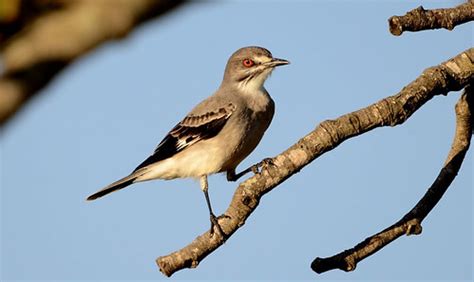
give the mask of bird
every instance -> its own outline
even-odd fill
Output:
[[[114,182],[88,197],[88,201],[94,200],[124,188],[134,183],[158,179],[167,180],[179,178],[194,178],[200,180],[200,187],[204,194],[209,212],[211,224],[211,235],[216,227],[219,233],[223,233],[218,223],[218,219],[213,212],[208,192],[208,175],[219,173],[226,173],[227,181],[236,181],[245,174],[251,171],[255,171],[255,165],[236,174],[236,167],[256,148],[270,124],[274,115],[275,103],[264,86],[265,81],[276,67],[289,64],[288,60],[273,57],[271,52],[263,47],[250,46],[238,49],[228,59],[221,84],[215,92],[192,109],[161,141],[151,155],[136,167],[129,175]]]

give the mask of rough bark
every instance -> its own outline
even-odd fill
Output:
[[[220,218],[219,223],[226,234],[226,239],[219,234],[204,233],[183,249],[157,259],[157,263],[163,273],[168,276],[183,268],[196,267],[200,261],[220,246],[239,228],[244,225],[246,220],[257,207],[261,197],[321,155],[335,148],[345,140],[382,126],[394,126],[404,122],[425,103],[435,96],[441,94],[446,95],[449,91],[466,90],[457,107],[457,127],[455,140],[445,165],[436,180],[418,204],[398,222],[381,232],[367,239],[352,249],[326,259],[317,258],[312,265],[314,271],[321,272],[336,268],[348,271],[355,269],[357,262],[372,254],[390,242],[404,234],[420,234],[421,222],[441,198],[458,171],[469,145],[472,120],[472,89],[467,85],[473,81],[474,69],[474,49],[471,48],[448,61],[424,71],[419,77],[396,94],[358,111],[344,115],[334,120],[327,120],[284,152],[277,156],[257,174],[239,185],[225,214],[229,216]],[[0,125],[6,121],[30,98],[73,61],[104,42],[124,37],[139,24],[169,11],[184,1],[158,0],[92,0],[88,1],[70,0],[34,0],[28,1],[8,0],[9,9],[0,11],[0,53],[2,61],[0,67]],[[439,28],[453,29],[457,25],[474,19],[474,0],[450,9],[424,10],[421,6],[403,16],[395,16],[389,19],[390,31],[395,35],[400,35],[404,31],[414,31]]]
[[[229,216],[220,218],[219,222],[228,239],[238,228],[244,225],[246,220],[257,207],[261,197],[301,169],[316,158],[333,149],[346,140],[378,127],[387,126],[394,126],[404,122],[425,103],[435,96],[441,94],[445,95],[449,92],[463,89],[474,76],[474,48],[472,48],[437,66],[426,69],[417,79],[402,89],[398,94],[391,96],[358,111],[344,115],[334,120],[328,120],[321,123],[318,127],[285,151],[272,159],[271,164],[263,167],[262,171],[239,185],[225,214]],[[224,238],[218,234],[213,235],[208,231],[197,238],[187,246],[168,255],[160,257],[156,260],[161,272],[168,276],[181,269],[197,267],[200,261],[224,243]]]
[[[397,36],[401,35],[404,31],[417,31],[431,29],[438,29],[442,28],[451,30],[458,25],[474,20],[474,0],[471,0],[454,8],[426,10],[421,6],[408,12],[408,13],[403,16],[394,16],[389,19],[389,29],[392,34]]]
[[[316,273],[322,273],[334,269],[340,269],[346,271],[354,271],[358,262],[373,254],[393,241],[403,235],[416,235],[421,234],[422,230],[421,223],[442,197],[447,190],[459,171],[465,155],[470,145],[470,141],[472,133],[474,104],[474,87],[467,86],[464,93],[460,98],[455,108],[456,116],[456,127],[454,139],[446,161],[438,176],[426,193],[414,207],[396,223],[380,232],[366,239],[352,248],[344,251],[336,255],[326,258],[317,258],[312,262],[311,267]]]
[[[18,21],[8,24],[2,23],[5,28],[0,33],[0,54],[1,58],[0,77],[0,125],[6,122],[25,102],[42,88],[66,66],[76,59],[104,42],[124,37],[138,25],[147,20],[158,17],[176,7],[184,1],[160,0],[112,0],[78,1],[50,0],[48,1],[25,1],[21,3],[38,3],[38,5],[27,9],[16,8]],[[10,3],[20,3],[15,1]]]

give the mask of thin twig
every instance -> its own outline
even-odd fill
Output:
[[[228,217],[219,219],[219,224],[228,237],[244,224],[246,220],[258,205],[261,197],[319,156],[335,148],[345,140],[381,126],[394,126],[402,123],[406,120],[418,109],[435,95],[446,94],[450,91],[456,91],[465,87],[474,75],[474,48],[471,48],[448,61],[424,71],[417,79],[401,90],[398,94],[384,99],[363,109],[342,116],[334,120],[327,120],[284,152],[272,159],[271,165],[262,168],[261,173],[255,175],[238,186],[229,207],[225,213]],[[156,260],[161,272],[168,276],[181,269],[195,267],[208,255],[224,243],[224,238],[215,234],[212,237],[209,231],[198,237],[187,246],[168,255],[160,257]]]
[[[456,115],[456,127],[455,136],[449,153],[446,162],[434,182],[414,208],[408,212],[405,216],[393,225],[378,233],[366,239],[353,248],[327,258],[317,258],[312,262],[311,267],[316,273],[322,273],[334,269],[340,269],[346,271],[353,271],[356,267],[357,263],[378,251],[396,239],[403,235],[416,235],[421,234],[422,230],[421,223],[442,197],[447,190],[459,171],[465,155],[469,147],[472,133],[474,104],[474,87],[468,86],[456,105],[455,109]]]
[[[421,6],[408,12],[408,13],[403,16],[392,16],[389,20],[389,29],[392,34],[397,36],[401,35],[404,31],[417,31],[431,29],[437,29],[444,28],[450,30],[454,29],[455,26],[474,20],[474,2],[472,0],[453,8],[441,9],[426,10]]]

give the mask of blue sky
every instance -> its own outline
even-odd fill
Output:
[[[155,266],[155,258],[181,248],[209,228],[207,208],[197,180],[156,181],[138,184],[94,202],[85,202],[86,196],[127,174],[152,152],[157,143],[194,105],[214,91],[220,83],[227,58],[238,48],[249,45],[265,46],[274,56],[290,60],[292,64],[276,70],[265,85],[277,104],[273,122],[259,146],[239,167],[244,168],[263,159],[280,153],[323,121],[359,109],[397,92],[427,68],[454,56],[473,45],[472,25],[463,25],[450,32],[444,30],[408,33],[396,38],[388,32],[387,19],[423,4],[425,8],[456,6],[461,1],[297,1],[293,2],[211,1],[190,4],[160,19],[142,26],[124,40],[109,43],[82,58],[66,70],[8,124],[1,134],[1,280],[127,280],[166,279]],[[460,93],[452,93],[430,101],[401,126],[377,129],[348,141],[315,161],[265,196],[245,225],[224,245],[203,261],[197,269],[179,271],[171,280],[227,279],[410,280],[472,280],[473,196],[472,149],[468,153],[458,176],[439,204],[424,221],[422,235],[401,238],[359,264],[354,272],[332,271],[318,276],[308,266],[316,256],[329,256],[348,248],[396,221],[417,202],[435,178],[447,155],[454,132],[454,105]],[[223,175],[210,177],[210,193],[216,213],[224,212],[237,184],[226,182]]]

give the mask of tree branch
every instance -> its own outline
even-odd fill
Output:
[[[455,26],[474,20],[474,0],[468,0],[470,1],[453,8],[442,9],[426,10],[421,6],[408,12],[408,13],[403,16],[393,16],[388,20],[390,32],[394,35],[399,36],[405,31],[417,31],[429,29],[435,29],[444,28],[450,30],[454,29]]]
[[[450,91],[458,91],[465,87],[474,75],[474,48],[472,48],[437,66],[426,69],[417,79],[401,90],[398,94],[384,99],[363,109],[342,116],[334,120],[328,120],[321,123],[318,127],[285,151],[272,159],[272,163],[262,168],[262,171],[239,185],[225,214],[229,216],[220,218],[219,223],[225,233],[229,237],[239,228],[244,225],[246,220],[257,207],[262,196],[269,192],[275,187],[300,170],[309,163],[324,153],[333,149],[346,140],[378,127],[385,126],[394,126],[402,123],[406,120],[425,103],[436,95],[446,94]],[[211,235],[208,230],[185,247],[168,255],[157,258],[156,262],[161,272],[168,276],[179,270],[186,268],[194,268],[208,255],[224,243],[224,238],[218,234]]]
[[[11,116],[31,97],[44,86],[59,72],[70,63],[93,48],[107,41],[124,37],[138,25],[147,20],[158,17],[176,7],[185,1],[159,0],[115,0],[79,1],[49,0],[46,8],[40,9],[35,19],[26,21],[25,26],[19,24],[2,36],[9,39],[1,45],[0,88],[0,126]],[[18,32],[12,37],[10,32]],[[54,2],[53,8],[48,7]],[[19,16],[20,20],[25,17]]]
[[[469,147],[472,133],[474,104],[474,85],[472,86],[467,86],[464,93],[460,98],[455,108],[456,114],[456,128],[455,135],[450,152],[444,165],[434,182],[414,208],[408,212],[405,216],[393,225],[378,233],[366,239],[353,248],[327,258],[317,258],[312,262],[311,267],[315,272],[320,273],[334,269],[340,269],[346,271],[351,271],[355,269],[358,262],[373,254],[404,234],[409,235],[416,235],[421,234],[422,230],[421,223],[428,214],[435,206],[439,201],[447,190],[459,171],[465,155]]]

